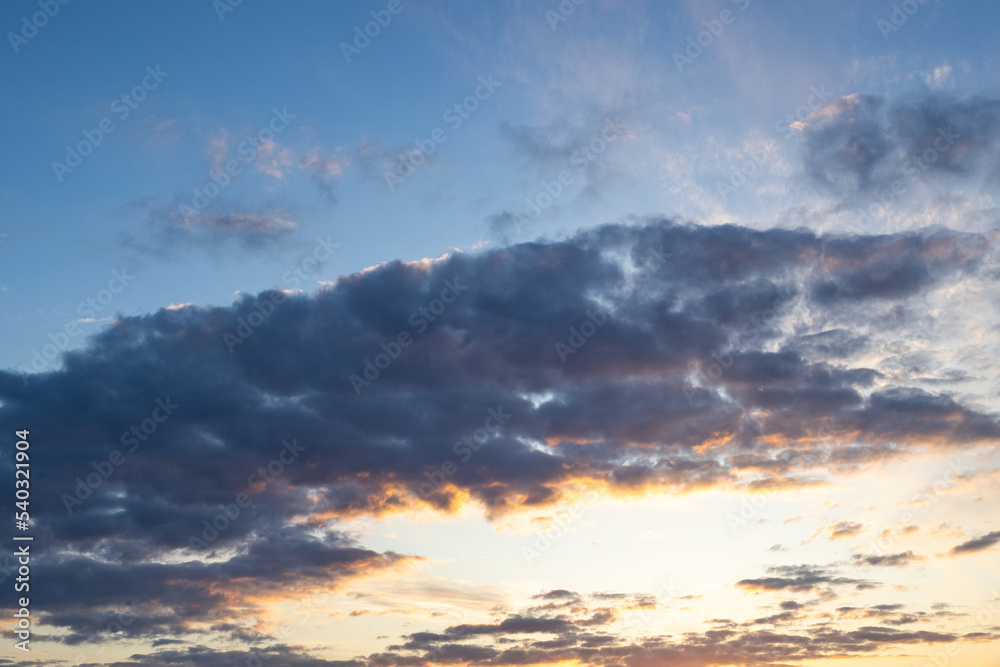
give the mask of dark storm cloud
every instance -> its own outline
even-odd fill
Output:
[[[971,539],[956,546],[951,549],[952,554],[959,554],[970,553],[985,550],[1000,542],[1000,531],[993,531],[972,539]]]
[[[803,140],[803,159],[806,173],[812,182],[833,195],[847,197],[886,188],[894,180],[906,181],[925,176],[971,178],[995,178],[1000,164],[996,157],[1000,130],[1000,100],[977,96],[961,99],[939,94],[913,94],[888,104],[882,96],[854,94],[837,100],[812,115],[805,124]]]
[[[474,255],[458,254],[436,262],[392,263],[339,279],[336,286],[311,295],[266,293],[222,307],[182,307],[120,320],[63,359],[64,369],[34,376],[27,384],[15,373],[0,372],[0,424],[9,431],[32,424],[33,463],[47,472],[32,488],[38,535],[49,546],[39,566],[40,596],[54,621],[81,634],[93,630],[84,618],[129,603],[128,592],[146,591],[155,628],[135,624],[135,633],[175,630],[184,618],[222,624],[257,591],[308,589],[406,562],[405,557],[369,551],[330,531],[331,521],[422,506],[452,511],[467,496],[489,515],[561,502],[567,485],[598,487],[611,494],[745,484],[745,474],[756,471],[772,485],[795,484],[904,454],[913,442],[958,448],[999,438],[998,422],[946,393],[928,394],[849,360],[879,334],[905,335],[909,320],[896,312],[916,289],[947,285],[976,271],[989,243],[981,236],[942,231],[875,237],[818,236],[806,230],[759,231],[652,220],[642,225],[606,225],[561,241],[526,243]],[[848,582],[823,571],[776,572],[761,588],[795,590]],[[243,494],[251,500],[209,540],[204,530]],[[304,448],[300,457],[266,473],[290,440]],[[159,424],[152,419],[159,400],[178,406]],[[666,259],[644,272],[651,252]],[[851,447],[834,442],[838,434],[850,435]],[[402,332],[411,342],[395,349]],[[696,447],[714,441],[708,454]]]

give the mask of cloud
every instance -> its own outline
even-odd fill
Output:
[[[94,637],[101,640],[101,631],[123,615],[119,609],[127,601],[129,622],[121,622],[123,635],[135,637],[180,636],[222,627],[217,624],[233,619],[245,622],[246,617],[266,613],[260,605],[267,600],[313,589],[336,588],[342,581],[402,565],[414,559],[390,552],[381,554],[361,548],[341,533],[328,533],[320,537],[289,526],[270,529],[265,537],[258,532],[245,536],[245,544],[238,550],[204,563],[196,553],[175,551],[170,563],[158,561],[168,551],[109,537],[85,555],[72,554],[64,550],[40,558],[36,564],[48,576],[46,588],[36,596],[45,606],[44,623],[71,631],[57,640],[73,645]]]
[[[876,554],[872,555],[858,554],[854,554],[852,557],[857,564],[862,564],[872,566],[904,567],[916,562],[924,560],[924,557],[915,554],[911,551],[891,554]]]
[[[857,522],[845,521],[841,521],[830,527],[830,539],[841,539],[849,537],[853,537],[864,531],[864,525]]]
[[[542,126],[512,125],[504,121],[500,127],[500,134],[510,145],[516,155],[524,159],[523,168],[531,173],[528,188],[513,209],[504,209],[487,215],[485,220],[491,232],[505,239],[512,231],[519,236],[526,226],[536,223],[543,210],[546,216],[556,215],[574,204],[592,204],[601,201],[601,192],[620,175],[610,159],[611,151],[618,143],[635,139],[616,111],[599,116],[590,113],[582,123],[563,121]]]
[[[300,161],[300,168],[307,169],[322,198],[330,204],[336,206],[339,202],[339,198],[337,186],[339,180],[343,175],[346,168],[351,164],[351,160],[343,154],[324,154],[318,146],[303,154]]]
[[[745,625],[782,625],[798,617],[793,611],[786,611],[781,613],[765,617],[754,619],[746,623]]]
[[[912,612],[904,611],[904,604],[894,603],[890,603],[862,607],[844,606],[836,609],[837,617],[842,620],[855,619],[862,620],[875,619],[879,622],[894,626],[910,625],[923,622],[932,622],[939,619],[942,614],[938,612],[931,614],[922,611]],[[950,615],[946,611],[944,615]]]
[[[926,392],[872,366],[872,349],[907,332],[920,301],[907,278],[881,280],[876,288],[859,287],[857,274],[906,261],[924,284],[944,289],[977,273],[988,242],[982,236],[937,230],[888,236],[818,236],[806,230],[756,231],[736,226],[706,227],[653,218],[639,225],[610,224],[558,241],[529,243],[418,262],[390,262],[339,280],[313,294],[285,295],[276,306],[271,291],[221,307],[186,306],[118,319],[81,348],[65,354],[61,370],[36,375],[26,385],[17,373],[0,372],[0,425],[11,431],[31,423],[49,424],[34,443],[46,475],[35,482],[32,507],[50,587],[38,597],[48,623],[80,635],[144,590],[143,620],[129,631],[156,638],[253,617],[265,596],[302,593],[410,564],[415,557],[370,550],[345,538],[338,525],[352,518],[415,510],[454,512],[469,504],[489,517],[570,501],[589,489],[619,497],[710,488],[794,487],[881,463],[928,446],[956,450],[1000,439],[996,417],[963,404],[964,395]],[[804,591],[841,585],[865,588],[870,582],[803,565],[739,583],[743,589]],[[253,499],[205,550],[190,545],[221,510],[251,491]],[[291,438],[305,447],[304,455],[261,489],[261,475]],[[810,335],[864,327],[865,337],[827,336],[845,352],[832,361]],[[163,399],[180,406],[149,435],[140,429]],[[652,250],[670,259],[643,271]],[[835,296],[817,297],[817,286],[833,284]],[[263,318],[260,303],[274,306]],[[12,471],[9,454],[0,467]]]
[[[985,534],[962,543],[952,548],[950,552],[954,555],[977,552],[985,550],[1000,542],[1000,531],[993,531]]]
[[[151,198],[130,204],[129,208],[144,215],[141,232],[124,235],[122,242],[124,246],[140,253],[162,257],[171,257],[180,252],[195,249],[211,252],[227,250],[255,251],[285,242],[298,228],[298,224],[288,219],[286,212],[274,209],[261,209],[255,212],[214,212],[180,209],[181,202],[162,204]]]
[[[551,590],[545,593],[532,596],[533,599],[550,600],[559,600],[561,599],[574,600],[579,598],[579,594],[563,589],[558,589],[554,590]]]
[[[286,241],[299,225],[289,218],[291,213],[262,200],[248,205],[247,193],[271,192],[288,184],[289,175],[307,174],[323,200],[332,206],[339,203],[338,184],[351,164],[363,162],[364,145],[352,154],[340,148],[330,152],[316,145],[307,150],[280,144],[273,139],[256,143],[251,151],[243,142],[237,159],[226,161],[233,149],[229,131],[222,129],[206,141],[205,150],[209,171],[200,177],[199,186],[176,194],[167,201],[149,196],[127,203],[120,208],[129,216],[138,216],[137,230],[124,235],[121,244],[135,251],[164,258],[193,249],[216,251],[258,251]],[[264,175],[264,180],[245,182],[248,174]],[[231,162],[234,169],[225,169]]]
[[[1000,100],[979,96],[973,96],[960,100],[951,96],[937,94],[903,101],[889,109],[889,130],[903,153],[903,159],[917,159],[932,149],[938,153],[936,160],[926,160],[926,169],[933,173],[945,173],[970,176],[984,169],[991,170],[997,167],[995,148],[1000,135]],[[955,142],[944,149],[938,148],[945,144],[940,140],[946,135]]]
[[[802,132],[802,155],[805,172],[810,182],[830,195],[847,199],[860,194],[873,194],[898,180],[904,187],[892,193],[890,200],[901,194],[918,178],[960,177],[967,180],[994,176],[1000,163],[996,158],[1000,129],[1000,100],[977,95],[962,99],[936,92],[931,94],[918,93],[898,98],[890,104],[883,96],[855,94],[842,97],[813,113],[808,120],[795,126]],[[929,74],[935,85],[943,83],[951,73],[946,65]]]
[[[951,66],[947,64],[943,65],[923,73],[925,83],[932,88],[940,88],[944,87],[948,84],[953,84],[952,70]]]
[[[534,162],[547,164],[568,162],[572,154],[589,139],[578,129],[570,129],[566,123],[557,123],[544,127],[536,127],[523,125],[515,126],[505,121],[499,127],[500,136],[508,142],[517,154]]]
[[[278,664],[288,667],[363,667],[366,663],[356,660],[328,660],[317,657],[302,649],[281,644],[277,644],[264,647],[250,647],[244,650],[221,650],[200,645],[180,649],[164,650],[149,654],[133,654],[127,662],[117,662],[105,663],[110,667],[228,667],[232,665],[269,664]]]
[[[519,224],[523,224],[518,212],[510,210],[504,210],[489,214],[485,220],[491,233],[497,235],[504,235],[517,228]]]
[[[229,149],[229,134],[223,127],[217,135],[209,138],[206,142],[205,153],[211,164],[211,169],[214,171],[224,170],[224,165]]]
[[[221,236],[228,236],[243,235],[249,237],[274,237],[285,233],[297,227],[295,223],[272,216],[266,216],[251,214],[236,214],[210,216],[195,216],[190,224],[195,227],[200,227]]]
[[[741,580],[736,583],[736,587],[757,592],[787,590],[795,592],[807,592],[816,590],[823,586],[851,586],[860,589],[872,588],[877,585],[870,581],[838,576],[828,568],[804,565],[798,566],[775,566],[768,568],[768,572],[774,576]]]
[[[803,155],[807,175],[817,184],[833,193],[864,191],[869,190],[882,180],[878,171],[890,154],[892,146],[880,118],[884,105],[883,98],[871,95],[853,94],[836,100],[813,114],[807,126],[803,141]]]
[[[475,626],[475,632],[460,632],[457,625],[440,632],[418,632],[405,635],[402,643],[390,645],[382,652],[366,657],[371,666],[405,665],[418,666],[464,661],[502,665],[554,664],[562,662],[603,667],[677,664],[692,667],[726,664],[791,664],[814,659],[870,655],[886,649],[911,645],[973,641],[979,637],[961,637],[955,634],[924,630],[903,631],[891,625],[933,621],[933,616],[922,612],[905,612],[899,604],[878,605],[867,608],[843,607],[825,615],[827,621],[817,624],[795,612],[802,607],[783,605],[785,612],[739,624],[724,618],[708,621],[713,629],[685,632],[682,636],[648,633],[636,639],[620,634],[621,624],[631,620],[620,608],[612,608],[595,623],[599,609],[581,603],[574,608],[527,616],[522,612],[510,612],[492,623]],[[887,625],[858,625],[859,619],[874,619]],[[760,629],[760,625],[782,626],[778,629]]]

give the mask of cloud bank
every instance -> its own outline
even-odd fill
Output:
[[[819,236],[805,229],[757,231],[735,226],[707,227],[662,218],[601,226],[562,240],[526,243],[487,252],[374,267],[311,295],[266,293],[222,307],[183,306],[119,320],[63,360],[63,369],[35,376],[26,385],[16,373],[0,372],[0,424],[9,431],[33,423],[33,463],[47,472],[33,486],[38,537],[50,546],[39,559],[38,607],[65,642],[80,641],[141,590],[143,619],[125,629],[131,636],[171,637],[231,626],[248,633],[264,599],[338,587],[353,578],[412,563],[420,554],[378,553],[355,543],[339,529],[345,519],[416,509],[449,512],[471,502],[489,517],[565,501],[589,490],[614,495],[810,484],[927,448],[960,449],[998,440],[998,417],[966,403],[967,395],[879,367],[878,354],[887,340],[920,337],[925,293],[973,280],[995,283],[981,263],[991,244],[985,236],[941,230],[879,236]],[[829,584],[870,584],[806,568],[739,583],[746,589],[802,591]],[[632,664],[688,655],[695,647],[648,645]],[[561,626],[516,618],[497,631],[534,627],[559,633]],[[753,633],[740,641],[766,641]]]

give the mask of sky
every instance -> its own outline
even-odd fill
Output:
[[[1000,664],[1000,361],[1000,208],[1000,4],[983,0],[724,0],[651,2],[610,0],[297,2],[206,0],[148,3],[14,0],[0,4],[0,122],[5,158],[0,165],[0,449],[7,546],[0,550],[1,665],[104,665],[141,667],[724,666],[967,667]]]

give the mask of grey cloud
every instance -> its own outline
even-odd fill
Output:
[[[808,338],[801,316],[864,324],[869,337],[884,333],[871,311],[900,305],[913,288],[907,276],[882,278],[876,289],[862,284],[858,272],[878,273],[900,253],[926,284],[945,286],[974,270],[989,241],[978,235],[936,231],[880,237],[819,236],[806,230],[757,231],[734,226],[706,227],[653,218],[637,225],[609,224],[560,241],[521,244],[477,254],[456,254],[433,264],[392,262],[364,273],[341,277],[333,288],[287,297],[231,353],[222,337],[260,315],[254,305],[277,295],[269,292],[222,307],[190,306],[121,319],[63,358],[63,368],[23,381],[17,373],[0,372],[0,425],[9,430],[38,423],[36,462],[47,473],[32,487],[40,540],[45,540],[43,607],[64,627],[88,633],[87,613],[99,618],[137,589],[148,592],[154,626],[135,625],[137,633],[163,634],[186,616],[219,625],[228,622],[234,602],[217,591],[239,575],[262,586],[318,586],[320,581],[345,582],[364,572],[403,566],[412,559],[346,542],[330,522],[426,505],[450,512],[465,494],[488,515],[559,503],[567,479],[613,493],[658,488],[678,490],[743,484],[746,470],[765,471],[772,486],[818,481],[828,473],[905,455],[911,442],[958,448],[1000,438],[996,417],[963,405],[960,395],[922,392],[851,360],[868,349],[861,337],[838,334],[846,355],[833,360]],[[248,478],[275,458],[288,438],[307,446],[302,460],[283,469],[211,546],[217,559],[200,565],[188,548],[189,536],[252,485]],[[163,396],[181,407],[69,512],[65,501],[103,464]],[[795,590],[841,583],[868,584],[813,570],[773,573],[761,588]],[[351,381],[403,331],[414,341],[358,393]],[[457,448],[498,408],[511,415],[477,450]],[[564,362],[557,351],[591,315],[603,321]],[[428,308],[447,282],[468,286],[432,320]],[[446,460],[455,464],[455,473],[426,495],[418,492]],[[637,279],[628,268],[645,265],[652,249],[669,259]],[[297,557],[290,565],[268,544],[279,537]],[[817,284],[837,284],[836,298],[815,298]],[[830,444],[838,433],[852,434],[853,447]],[[721,438],[720,447],[705,455],[697,446]],[[0,468],[12,469],[9,453],[0,453]]]
[[[985,550],[1000,542],[1000,531],[992,531],[983,535],[966,541],[950,549],[952,554],[959,554],[970,553]]]
[[[854,554],[853,558],[857,563],[872,566],[904,567],[924,559],[922,556],[916,555],[911,551],[889,554]]]
[[[905,186],[916,178],[958,178],[973,184],[990,183],[995,186],[1000,161],[996,159],[1000,130],[1000,100],[977,95],[962,99],[942,94],[914,93],[889,102],[882,96],[855,94],[840,98],[812,115],[805,124],[802,145],[805,174],[813,184],[832,195],[847,198],[886,189],[892,182],[897,180]]]

